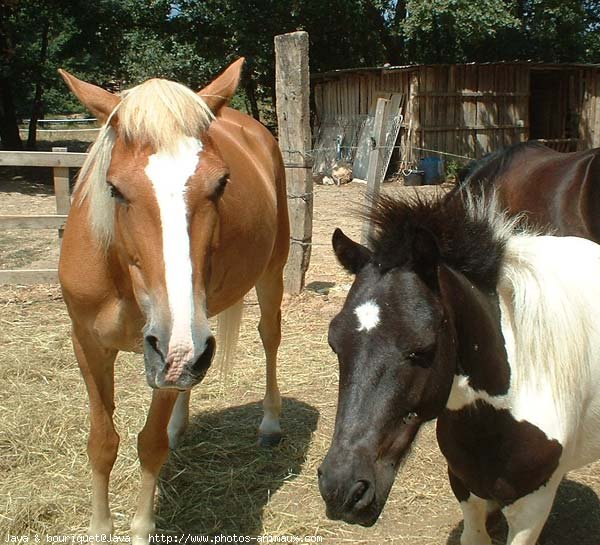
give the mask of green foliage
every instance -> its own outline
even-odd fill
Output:
[[[410,57],[413,62],[436,63],[462,62],[476,60],[494,60],[489,56],[501,54],[494,46],[494,41],[499,42],[502,38],[519,31],[520,22],[511,12],[510,6],[496,0],[436,0],[432,1],[408,0],[407,5],[408,16],[402,24],[407,41]]]
[[[311,71],[316,72],[342,68],[390,64],[514,60],[531,60],[553,62],[600,62],[600,0],[160,0],[5,0],[0,6],[0,78],[11,83],[16,111],[20,117],[30,117],[36,86],[42,86],[44,111],[53,114],[81,111],[81,107],[65,88],[55,70],[62,67],[89,81],[112,88],[128,88],[150,77],[162,76],[199,88],[239,55],[247,58],[245,73],[235,104],[255,113],[271,111],[274,97],[274,35],[297,30],[307,30],[310,37]]]
[[[600,0],[583,0],[583,5],[585,12],[586,27],[584,37],[584,56],[582,60],[593,63],[600,63]]]
[[[524,18],[528,35],[531,45],[531,57],[537,60],[553,62],[564,62],[580,60],[584,54],[584,35],[586,28],[586,13],[580,0],[533,0],[527,3]]]
[[[465,165],[464,161],[454,160],[450,160],[445,162],[445,180],[448,182],[455,182],[458,178],[458,174]]]
[[[140,30],[136,29],[126,33],[124,37],[125,49],[120,61],[120,72],[127,87],[136,85],[152,77],[159,77],[181,81],[191,85],[204,75],[208,76],[209,64],[197,55],[193,45],[188,43],[181,43],[171,36],[163,38],[144,29]]]
[[[407,0],[407,17],[399,24],[404,34],[409,57],[412,62],[442,63],[475,61],[528,60],[547,62],[597,62],[599,49],[598,28],[600,13],[600,2],[592,0]]]

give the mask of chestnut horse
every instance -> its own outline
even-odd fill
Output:
[[[240,326],[243,296],[255,285],[261,312],[259,329],[266,356],[266,390],[263,419],[258,432],[262,444],[276,443],[281,433],[279,422],[281,402],[276,379],[276,357],[280,339],[280,308],[283,292],[282,271],[288,254],[289,230],[283,162],[276,141],[265,127],[246,115],[226,107],[239,82],[243,59],[238,60],[198,94],[177,83],[159,79],[150,80],[118,96],[60,71],[70,90],[104,125],[80,173],[63,239],[59,273],[63,294],[71,319],[74,350],[89,394],[90,424],[88,454],[92,470],[92,506],[90,534],[110,534],[114,528],[108,502],[109,476],[117,454],[119,438],[113,424],[114,398],[114,364],[118,351],[143,352],[147,383],[154,390],[146,422],[138,437],[138,451],[141,467],[141,489],[131,527],[133,541],[144,544],[155,529],[153,506],[157,477],[171,447],[175,447],[187,424],[190,389],[202,380],[212,362],[216,345],[208,319],[219,314],[218,327],[225,357],[231,356]]]
[[[511,215],[522,214],[527,223],[545,231],[549,228],[557,235],[580,236],[600,243],[600,148],[570,153],[561,153],[534,141],[519,144],[497,151],[469,164],[459,176],[459,183],[455,191],[467,189],[473,193],[488,192],[494,187],[502,205]]]
[[[502,216],[492,193],[477,202],[470,197],[408,202],[382,198],[372,213],[378,232],[370,250],[352,241],[337,229],[332,244],[340,263],[356,276],[343,307],[330,324],[329,342],[339,361],[339,392],[335,429],[330,449],[319,471],[319,485],[330,518],[370,526],[378,519],[400,466],[423,422],[437,418],[437,442],[447,462],[451,487],[463,510],[464,524],[460,545],[492,545],[486,529],[486,513],[499,508],[508,520],[508,545],[535,545],[549,513],[561,479],[569,471],[600,458],[600,284],[600,245],[581,237],[540,236],[514,229],[518,220]]]

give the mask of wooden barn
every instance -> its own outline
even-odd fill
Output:
[[[388,132],[386,145],[396,145],[401,166],[406,169],[414,168],[420,158],[442,151],[447,159],[476,158],[504,146],[532,139],[540,140],[563,152],[600,146],[600,65],[566,64],[547,64],[522,62],[440,65],[392,66],[338,70],[312,76],[316,159],[316,170],[326,170],[327,166],[340,160],[352,162],[362,146],[378,98],[389,98],[394,107],[386,114],[398,119],[395,135]]]

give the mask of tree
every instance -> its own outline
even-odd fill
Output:
[[[404,34],[409,59],[413,62],[451,62],[515,60],[530,60],[544,62],[597,62],[600,43],[597,33],[600,21],[600,1],[591,0],[407,0],[406,5],[407,14],[404,20],[397,23]]]
[[[278,34],[300,30],[307,30],[310,39],[311,71],[320,71],[349,66],[366,66],[386,62],[388,57],[384,40],[391,51],[386,10],[391,9],[397,3],[386,0],[181,0],[176,3],[176,14],[174,18],[180,32],[179,36],[190,44],[195,44],[198,52],[208,60],[207,66],[213,66],[216,72],[236,57],[245,56],[247,61],[241,85],[249,105],[249,109],[255,117],[260,118],[260,103],[274,104],[275,82],[274,65],[274,37]]]
[[[525,3],[525,12],[523,16],[524,29],[530,45],[529,55],[532,59],[549,62],[574,62],[581,61],[585,54],[585,35],[587,23],[587,15],[581,0],[532,0]]]
[[[249,112],[266,122],[274,100],[274,35],[304,29],[310,36],[311,71],[320,72],[340,68],[394,64],[514,60],[531,60],[551,62],[600,62],[600,0],[145,0],[19,0],[4,0],[0,5],[0,137],[4,148],[18,149],[20,145],[17,122],[18,116],[32,118],[29,145],[35,145],[35,120],[46,113],[80,112],[81,106],[66,92],[55,71],[61,66],[88,80],[112,88],[130,87],[149,77],[163,76],[198,89],[235,58],[245,55],[247,62],[236,104],[245,103]]]
[[[503,44],[504,38],[519,33],[520,21],[513,13],[509,4],[496,0],[438,0],[434,2],[419,0],[408,0],[406,5],[407,13],[405,20],[401,23],[406,39],[408,55],[411,62],[440,63],[492,60],[498,60],[506,54]]]
[[[13,2],[3,18],[5,40],[11,44],[11,54],[2,57],[2,75],[7,80],[10,91],[15,98],[10,116],[29,116],[31,120],[27,147],[34,148],[37,121],[51,105],[45,101],[47,89],[57,88],[59,81],[56,70],[61,66],[74,70],[85,66],[88,74],[93,71],[96,78],[105,74],[114,54],[109,45],[116,43],[108,38],[109,34],[114,38],[120,15],[118,0],[103,0],[90,4],[81,0],[30,0]],[[3,147],[14,147],[8,142],[3,139]],[[66,93],[50,95],[55,100]],[[73,107],[74,103],[70,101],[69,106]]]
[[[13,88],[11,82],[11,74],[9,68],[14,59],[15,54],[13,44],[10,37],[8,21],[15,7],[16,1],[11,2],[7,1],[0,5],[0,141],[4,149],[17,150],[22,149],[22,143],[20,137],[18,124],[15,110],[13,94]]]
[[[16,128],[17,117],[31,117],[28,147],[35,148],[36,121],[47,112],[56,113],[82,111],[80,106],[66,90],[56,72],[59,67],[65,68],[83,78],[108,87],[134,84],[150,76],[162,75],[179,79],[197,71],[199,64],[195,49],[187,44],[181,44],[173,37],[171,19],[172,3],[168,0],[151,0],[144,2],[133,0],[100,0],[90,3],[85,0],[14,0],[9,4],[2,4],[2,35],[4,39],[0,79],[2,94],[2,143],[5,148],[16,149],[20,145],[10,135],[9,125]]]

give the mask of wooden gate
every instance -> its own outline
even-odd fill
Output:
[[[53,152],[20,152],[0,151],[0,166],[19,166],[52,167],[56,202],[56,215],[0,215],[0,230],[29,229],[57,229],[59,245],[70,206],[69,168],[77,168],[82,166],[87,154],[67,152],[66,148],[53,148]],[[18,284],[22,285],[42,283],[58,283],[58,269],[0,270],[0,284]]]

